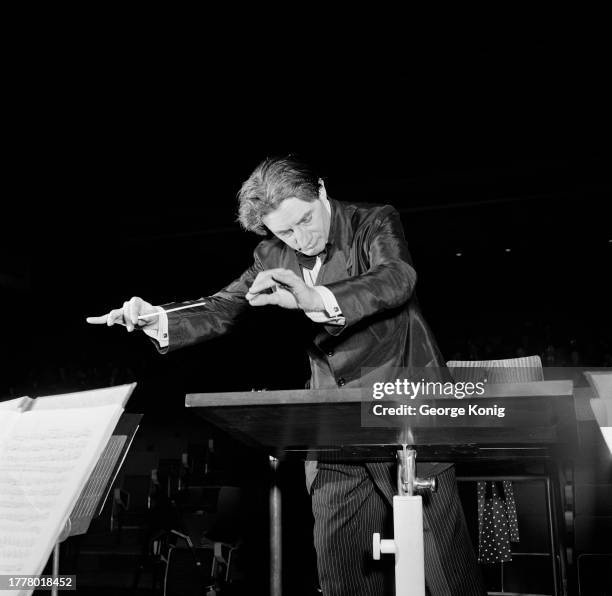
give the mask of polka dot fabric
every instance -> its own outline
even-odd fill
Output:
[[[502,482],[504,498],[500,496],[496,482],[482,481],[477,483],[479,537],[479,552],[478,559],[480,563],[489,563],[508,562],[512,560],[510,542],[519,542],[518,525],[514,495],[511,482],[507,481]]]

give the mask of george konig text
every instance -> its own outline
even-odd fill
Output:
[[[491,406],[480,406],[475,404],[471,404],[467,407],[438,407],[425,404],[419,406],[403,404],[391,407],[379,403],[375,403],[372,410],[374,415],[379,416],[414,416],[418,415],[427,416],[444,416],[454,418],[464,416],[489,416],[501,418],[505,417],[505,407]]]

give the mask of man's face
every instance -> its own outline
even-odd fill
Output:
[[[262,222],[271,232],[290,247],[307,255],[316,255],[324,249],[328,239],[330,223],[330,216],[320,195],[317,200],[310,202],[293,197],[283,200],[277,208],[262,217]]]

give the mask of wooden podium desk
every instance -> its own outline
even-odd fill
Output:
[[[422,415],[389,417],[393,422],[388,424],[380,417],[367,417],[367,424],[374,423],[380,426],[364,426],[367,414],[374,404],[393,405],[385,399],[375,400],[366,389],[335,389],[213,393],[195,393],[186,395],[186,407],[196,409],[199,415],[242,442],[269,455],[272,467],[276,470],[279,460],[290,458],[311,458],[342,461],[396,461],[398,449],[409,448],[420,461],[514,461],[538,459],[555,460],[570,458],[577,446],[576,425],[572,381],[556,381],[488,385],[484,395],[475,398],[395,399],[395,403],[423,407],[489,407],[506,408],[504,417],[491,415],[435,416]],[[276,486],[271,486],[271,594],[281,594],[280,494]]]

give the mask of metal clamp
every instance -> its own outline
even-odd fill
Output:
[[[437,480],[435,477],[422,479],[416,477],[416,451],[408,448],[407,444],[402,444],[402,450],[397,452],[398,460],[397,482],[398,488],[398,495],[403,496],[413,496],[417,491],[422,492],[426,491],[437,492]]]

